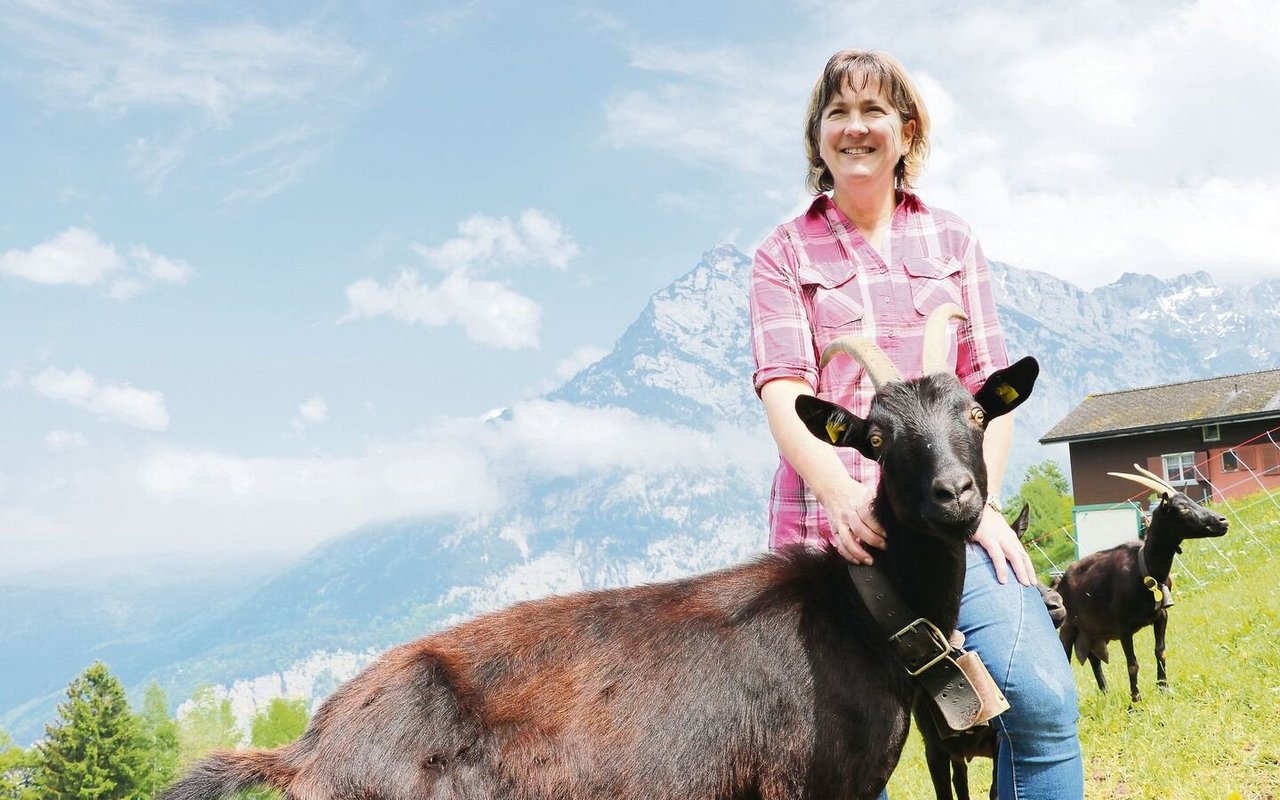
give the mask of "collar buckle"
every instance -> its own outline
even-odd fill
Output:
[[[909,675],[916,678],[940,662],[950,654],[951,646],[947,639],[933,622],[922,616],[889,637],[897,649],[904,662]]]

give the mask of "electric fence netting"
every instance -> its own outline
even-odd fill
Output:
[[[1195,481],[1207,489],[1206,504],[1222,513],[1230,521],[1231,531],[1228,537],[1245,537],[1255,546],[1271,555],[1273,548],[1258,531],[1280,525],[1280,480],[1272,487],[1263,478],[1280,479],[1280,443],[1277,439],[1280,425],[1223,450],[1221,455],[1231,454],[1235,467],[1228,475],[1219,476],[1215,484],[1197,462],[1194,468]],[[1050,564],[1052,575],[1060,575],[1068,564],[1056,562],[1041,544],[1050,539],[1065,535],[1079,551],[1079,543],[1072,525],[1066,525],[1024,542],[1034,548]],[[1232,547],[1229,543],[1225,549],[1213,538],[1206,540],[1217,554],[1216,558],[1201,561],[1203,569],[1214,572],[1232,572],[1238,577],[1240,573],[1231,555]],[[1112,505],[1112,509],[1133,508],[1145,516],[1142,503],[1150,493],[1140,492]],[[1203,587],[1207,582],[1191,570],[1180,556],[1175,556],[1179,574],[1188,576],[1196,588]],[[1269,504],[1276,512],[1259,521],[1259,513],[1245,513]],[[1249,491],[1255,485],[1257,492]]]

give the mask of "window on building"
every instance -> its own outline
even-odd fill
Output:
[[[1196,477],[1193,452],[1162,455],[1162,459],[1165,479],[1172,485],[1177,486],[1195,483]]]
[[[1233,472],[1239,470],[1239,463],[1235,451],[1231,450],[1227,450],[1222,453],[1222,468],[1223,472]]]
[[[1275,475],[1280,467],[1280,454],[1277,453],[1277,448],[1273,445],[1265,444],[1259,446],[1261,451],[1261,467],[1263,474],[1270,475]]]
[[[1220,441],[1221,437],[1219,425],[1216,424],[1202,426],[1202,433],[1203,441],[1208,442],[1215,442]]]

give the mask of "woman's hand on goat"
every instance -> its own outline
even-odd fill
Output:
[[[867,548],[883,549],[885,545],[884,530],[875,515],[873,505],[874,493],[861,484],[851,479],[835,491],[818,498],[829,519],[836,548],[845,559],[853,563],[870,564],[874,561]]]
[[[1012,565],[1015,576],[1020,583],[1026,586],[1033,585],[1035,577],[1034,567],[1024,546],[1002,515],[989,507],[984,507],[982,518],[972,540],[980,545],[986,550],[992,561],[998,582],[1005,585],[1008,577],[1008,566]]]

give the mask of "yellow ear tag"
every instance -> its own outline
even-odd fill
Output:
[[[1002,402],[1007,405],[1011,404],[1019,398],[1018,392],[1010,385],[1005,382],[996,387],[996,393]]]
[[[832,444],[837,443],[840,437],[847,428],[847,424],[841,421],[829,420],[826,424],[826,430],[829,438]]]
[[[1153,577],[1149,576],[1144,578],[1144,584],[1153,595],[1157,608],[1158,608],[1163,598],[1160,585]]]

